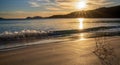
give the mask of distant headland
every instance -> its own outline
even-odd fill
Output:
[[[41,17],[42,16],[26,17],[26,18],[19,19],[19,20],[26,20],[26,19],[45,19],[45,18],[120,18],[120,5],[119,6],[113,6],[113,7],[102,7],[102,8],[94,9],[94,10],[87,10],[87,11],[82,10],[82,11],[75,11],[75,12],[72,12],[68,14],[65,14],[65,15],[54,15],[49,17]],[[2,17],[0,17],[0,20],[11,20],[11,19],[2,18]],[[12,19],[13,20],[13,19]],[[18,20],[18,19],[17,20]]]

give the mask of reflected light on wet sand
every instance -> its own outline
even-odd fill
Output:
[[[79,29],[82,29],[80,30],[84,29],[84,18],[80,18],[78,19],[79,25]],[[85,36],[84,38],[85,34],[83,33],[82,33],[80,35],[80,40],[86,40]]]
[[[84,36],[86,35],[83,33],[81,33],[80,36],[80,40],[87,40]]]

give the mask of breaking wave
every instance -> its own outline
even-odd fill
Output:
[[[37,39],[41,39],[55,37],[63,36],[77,33],[82,33],[93,32],[103,30],[116,28],[120,28],[120,26],[104,26],[100,27],[97,27],[91,28],[80,30],[81,29],[71,30],[66,30],[52,31],[46,31],[32,30],[24,30],[17,32],[18,31],[12,32],[10,32],[6,31],[0,34],[0,42],[8,41],[12,41],[26,39],[31,39],[32,38]]]
[[[53,42],[57,40],[54,40],[60,37],[72,36],[72,34],[87,33],[91,33],[93,34],[89,34],[88,38],[91,38],[103,36],[115,36],[120,35],[120,31],[118,30],[117,32],[113,31],[112,33],[112,31],[108,32],[104,32],[104,30],[117,29],[119,29],[120,27],[120,26],[103,26],[101,27],[97,27],[85,29],[80,29],[82,30],[78,29],[70,30],[65,30],[51,31],[47,31],[31,30],[24,30],[17,32],[19,31],[11,32],[6,31],[0,34],[0,51],[15,49],[24,47],[25,46],[29,46],[31,45],[44,43],[44,40],[42,43],[42,40],[53,39],[51,38],[55,39],[51,41]],[[60,41],[62,40],[58,40],[56,41]],[[40,40],[37,42],[35,41]],[[97,32],[97,36],[96,34]],[[107,34],[104,34],[105,33]]]

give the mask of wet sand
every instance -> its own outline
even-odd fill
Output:
[[[94,39],[90,39],[88,40],[78,40],[70,41],[55,43],[42,44],[38,45],[30,46],[25,48],[19,49],[8,51],[0,52],[0,65],[104,65],[102,64],[109,65],[103,62],[105,61],[101,61],[100,57],[98,56],[94,53],[93,53],[97,47],[96,46],[95,41]],[[120,37],[110,37],[109,39],[108,37],[106,41],[110,43],[110,45],[114,50],[113,54],[116,56],[111,58],[111,56],[110,57],[109,60],[110,60],[114,59],[119,61],[114,62],[111,64],[115,65],[119,65],[117,64],[113,64],[114,63],[119,62],[120,56],[119,57],[120,53]],[[112,55],[111,54],[106,52],[105,56],[107,55]],[[107,49],[110,50],[112,49]],[[107,58],[103,58],[105,59]],[[109,63],[109,61],[107,62]],[[99,52],[98,53],[99,55]],[[104,63],[101,63],[102,62]]]

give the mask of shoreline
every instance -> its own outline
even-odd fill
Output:
[[[57,65],[55,64],[60,65],[85,65],[83,64],[88,65],[101,65],[100,59],[98,59],[98,58],[93,52],[95,49],[95,43],[94,39],[90,39],[88,40],[80,40],[82,41],[78,40],[70,41],[55,43],[43,44],[38,45],[30,46],[20,49],[13,50],[4,52],[0,52],[0,65],[27,65],[25,64],[30,65]],[[119,45],[120,47],[120,40],[119,42],[120,37],[116,37],[118,36],[114,37],[107,37],[107,42],[110,42],[110,45],[114,48],[115,52],[116,55],[119,56],[120,52],[119,49],[120,51]],[[116,58],[120,58],[120,57],[118,57]]]

